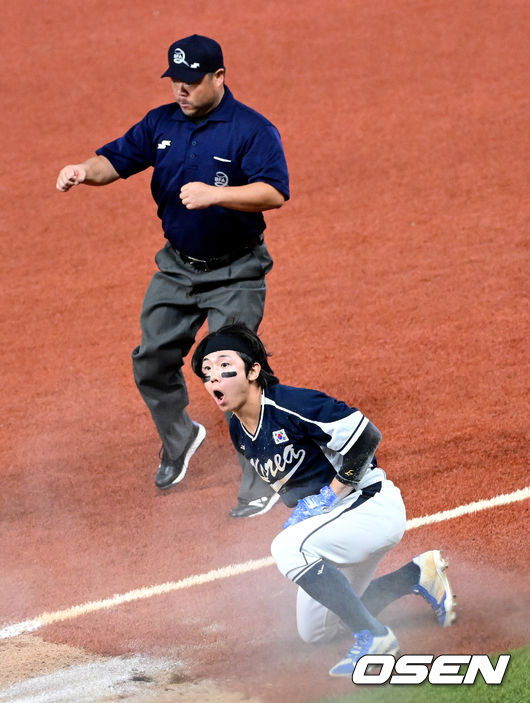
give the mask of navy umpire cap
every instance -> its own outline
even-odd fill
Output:
[[[205,36],[195,34],[173,42],[168,50],[168,68],[161,77],[167,76],[186,83],[191,83],[199,81],[208,73],[212,73],[219,69],[224,67],[222,50],[220,45],[214,40]]]

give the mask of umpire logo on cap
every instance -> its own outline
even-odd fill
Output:
[[[193,35],[176,41],[168,48],[168,69],[163,73],[162,77],[168,76],[178,81],[193,83],[201,80],[203,76],[223,68],[223,57],[221,47],[215,40],[199,35]]]
[[[186,60],[185,59],[185,52],[181,49],[177,47],[175,50],[173,55],[173,59],[174,63],[179,64],[184,63],[188,65]]]
[[[185,56],[185,52],[181,48],[177,47],[174,52],[173,57],[173,62],[176,64],[184,64],[189,67],[193,69],[201,68],[199,62],[195,62],[190,65],[187,61]]]

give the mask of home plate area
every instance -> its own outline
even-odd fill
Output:
[[[209,679],[190,681],[182,662],[147,656],[98,657],[75,647],[49,643],[34,635],[24,635],[0,643],[0,687],[0,703],[97,703],[114,703],[118,700],[139,703],[172,703],[179,700],[188,703],[257,703],[257,699],[249,699],[239,693],[226,691]],[[5,684],[18,679],[18,683]]]

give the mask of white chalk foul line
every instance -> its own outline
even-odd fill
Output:
[[[509,494],[502,494],[490,499],[477,501],[452,509],[436,513],[432,515],[411,519],[407,521],[406,528],[408,530],[427,525],[448,520],[472,513],[524,500],[530,498],[530,486],[517,490]]]
[[[178,581],[133,590],[123,594],[116,594],[109,598],[97,601],[93,601],[52,613],[44,613],[34,619],[12,624],[0,629],[0,640],[32,632],[46,625],[78,617],[93,612],[113,607],[138,600],[149,598],[171,592],[196,586],[258,570],[274,564],[273,558],[269,557],[231,565],[202,574],[191,576]],[[406,529],[408,530],[456,518],[468,514],[524,500],[530,498],[530,486],[508,494],[499,495],[491,499],[477,501],[452,509],[421,517],[411,519],[406,522]]]

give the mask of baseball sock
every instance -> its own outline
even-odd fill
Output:
[[[418,583],[420,572],[419,567],[411,561],[398,570],[382,576],[372,581],[367,588],[361,599],[366,608],[375,616],[393,601],[405,595],[412,593],[412,588]]]
[[[320,560],[294,581],[314,599],[339,616],[353,633],[368,630],[377,636],[384,635],[387,628],[374,618],[354,591],[346,576],[336,567]]]

